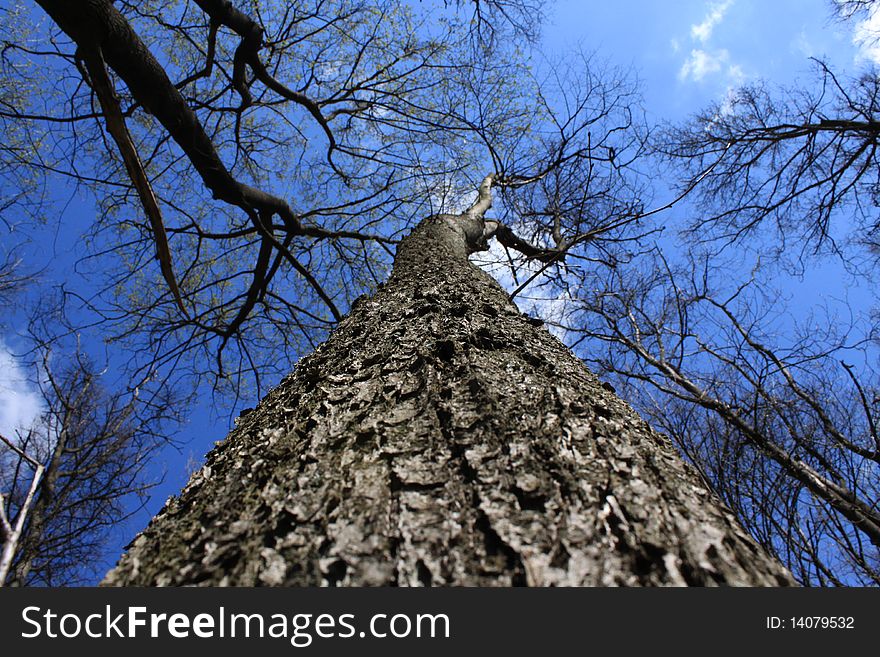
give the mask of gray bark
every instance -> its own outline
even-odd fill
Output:
[[[496,281],[466,260],[483,239],[483,220],[473,215],[429,217],[400,246],[391,279],[374,297],[358,302],[326,343],[305,359],[209,454],[206,464],[136,540],[104,581],[105,585],[785,585],[794,583],[787,571],[751,539],[671,445],[594,377],[553,335],[519,312]]]

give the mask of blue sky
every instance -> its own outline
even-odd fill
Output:
[[[577,45],[597,52],[612,64],[631,68],[640,81],[650,123],[682,121],[712,103],[722,103],[737,86],[764,80],[772,85],[808,87],[816,82],[814,58],[825,60],[836,73],[854,75],[869,66],[880,66],[880,11],[845,22],[835,16],[831,0],[638,0],[608,3],[565,0],[551,5],[545,33],[545,48],[563,51]],[[867,310],[872,296],[864,291],[865,281],[849,277],[838,262],[827,260],[793,276],[778,281],[794,312],[804,312],[806,304],[824,303],[845,317],[849,307]],[[692,208],[686,201],[664,215],[668,220],[686,215]],[[658,189],[654,205],[658,206],[675,195]]]
[[[647,109],[654,119],[677,119],[697,110],[708,102],[722,100],[730,88],[751,80],[762,79],[785,84],[809,77],[809,57],[826,58],[838,67],[852,69],[868,61],[880,62],[880,50],[869,39],[860,46],[853,41],[871,25],[859,25],[860,21],[841,23],[833,18],[829,0],[673,0],[663,1],[639,0],[607,3],[564,0],[550,7],[550,19],[545,31],[546,42],[554,47],[578,44],[597,51],[617,65],[631,65],[642,81]],[[880,23],[879,14],[873,24]]]
[[[631,68],[641,81],[650,121],[679,121],[714,101],[721,102],[735,86],[761,79],[782,85],[810,79],[810,56],[827,59],[837,70],[853,72],[870,63],[880,64],[880,47],[869,38],[874,26],[880,26],[880,13],[866,22],[840,23],[833,18],[828,0],[676,0],[666,1],[636,0],[617,2],[565,0],[549,6],[543,49],[550,55],[559,56],[577,46],[596,53],[613,65]],[[217,415],[207,402],[189,418],[178,439],[186,445],[181,452],[169,448],[163,461],[156,465],[156,474],[165,474],[165,480],[146,509],[133,518],[120,537],[122,545],[160,508],[167,496],[176,493],[213,443],[226,435],[232,414]],[[33,421],[40,408],[39,397],[27,378],[37,377],[12,356],[21,340],[15,333],[23,327],[14,327],[0,338],[0,433],[7,435]],[[31,255],[31,270],[55,263],[46,276],[64,276],[64,266],[72,262],[77,237],[66,235],[92,211],[76,199],[61,218],[64,238],[52,240],[52,247]],[[257,400],[244,400],[240,406],[253,406]]]

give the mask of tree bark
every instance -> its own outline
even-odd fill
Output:
[[[107,585],[790,585],[789,573],[750,538],[669,443],[594,377],[553,335],[519,312],[500,286],[466,258],[484,239],[481,217],[436,215],[422,222],[400,245],[391,279],[374,297],[359,301],[326,343],[305,359],[211,453],[179,497],[171,500],[103,581]]]

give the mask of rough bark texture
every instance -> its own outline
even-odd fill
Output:
[[[400,247],[392,278],[373,298],[360,301],[327,342],[308,357],[214,449],[178,499],[172,499],[104,580],[107,585],[783,585],[794,583],[787,571],[751,540],[664,437],[651,430],[626,404],[606,389],[553,335],[519,312],[496,282],[466,260],[483,227],[471,217],[437,216],[424,221]]]

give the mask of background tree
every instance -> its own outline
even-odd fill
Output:
[[[69,585],[93,582],[106,555],[106,548],[127,518],[136,513],[153,484],[146,475],[145,468],[165,439],[161,431],[173,415],[168,401],[146,387],[143,399],[138,389],[113,392],[106,388],[107,370],[99,373],[83,350],[77,349],[78,338],[66,339],[73,331],[56,317],[58,307],[45,297],[40,312],[31,322],[29,365],[35,376],[41,410],[33,425],[16,430],[14,434],[0,436],[0,537],[3,543],[0,558],[0,585]],[[17,296],[20,300],[24,286],[34,284],[32,277],[21,276],[9,261],[0,273],[0,292],[6,314]]]
[[[876,240],[877,140],[878,79],[873,71],[848,79],[834,73],[827,65],[815,59],[816,75],[811,88],[771,89],[760,83],[738,89],[722,104],[712,106],[687,125],[667,130],[661,148],[683,169],[690,183],[708,169],[696,193],[705,215],[694,221],[687,232],[692,239],[718,247],[737,244],[760,234],[772,257],[784,257],[796,266],[820,253],[834,253],[852,261],[852,247]]]
[[[14,437],[3,436],[3,503],[2,515],[4,560],[2,573],[5,585],[73,585],[91,582],[105,557],[105,546],[125,519],[137,512],[152,485],[144,476],[145,467],[156,450],[158,438],[144,422],[143,410],[129,393],[108,393],[100,386],[100,376],[82,354],[78,354],[57,375],[48,368],[49,357],[46,352],[41,390],[46,409],[36,425]]]
[[[569,318],[576,334],[607,346],[592,351],[590,361],[621,384],[623,392],[654,426],[671,437],[758,540],[782,559],[802,583],[877,585],[878,498],[875,384],[864,378],[864,363],[872,358],[872,347],[857,325],[847,328],[840,318],[819,315],[795,321],[777,305],[778,296],[754,280],[732,286],[715,273],[719,258],[674,267],[659,253],[631,268],[609,273],[600,294],[586,300]]]

